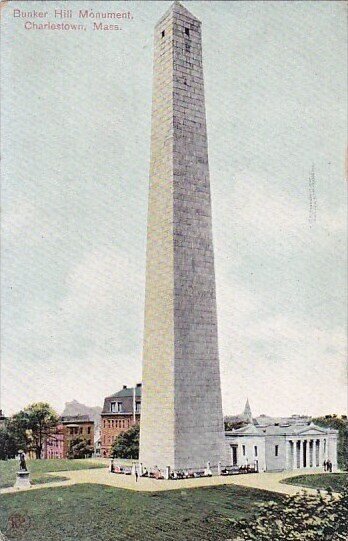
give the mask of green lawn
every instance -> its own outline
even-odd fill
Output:
[[[271,500],[279,500],[280,496],[267,492],[236,486],[224,486],[150,493],[125,490],[91,484],[54,488],[3,495],[0,516],[0,530],[10,539],[17,539],[11,524],[11,518],[17,514],[23,518],[26,530],[23,534],[24,541],[214,541],[226,541],[232,537],[232,531],[226,519],[231,518],[237,519],[250,516],[257,511],[257,504]]]
[[[333,473],[327,474],[321,473],[323,474],[306,475],[302,475],[283,480],[282,483],[311,488],[326,489],[329,487],[335,492],[339,492],[348,486],[348,473]]]
[[[106,463],[98,462],[98,460],[86,459],[73,460],[61,459],[52,459],[48,460],[27,460],[27,467],[30,472],[30,481],[34,484],[67,479],[63,476],[58,479],[57,477],[53,478],[47,475],[47,472],[56,472],[72,470],[88,469],[106,467]],[[18,460],[8,460],[6,461],[0,461],[0,487],[8,487],[14,485],[19,465]]]

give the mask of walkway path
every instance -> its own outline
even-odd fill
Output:
[[[50,483],[33,485],[29,488],[23,488],[19,489],[11,487],[1,489],[0,494],[8,494],[26,490],[30,491],[54,487],[59,487],[70,486],[76,484],[91,483],[138,491],[159,491],[185,489],[213,486],[226,485],[236,485],[291,495],[298,493],[303,488],[293,485],[281,484],[282,480],[303,474],[308,474],[323,473],[316,470],[298,470],[290,472],[248,474],[237,475],[225,477],[223,476],[216,476],[209,478],[205,478],[178,480],[174,481],[168,480],[158,480],[147,478],[139,478],[137,483],[134,476],[119,474],[112,474],[106,469],[102,469],[80,470],[49,473],[52,477],[63,475],[69,479],[65,481],[53,481]],[[308,493],[317,493],[316,489],[305,488]]]

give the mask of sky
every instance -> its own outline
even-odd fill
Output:
[[[32,402],[47,401],[60,413],[65,402],[75,399],[90,406],[103,405],[103,399],[123,386],[141,381],[147,209],[154,25],[171,3],[163,1],[83,2],[34,2],[11,2],[2,8],[2,253],[1,406],[7,416]],[[248,396],[254,414],[285,415],[297,413],[315,415],[346,412],[346,239],[345,235],[346,51],[345,3],[341,2],[190,2],[182,3],[202,21],[204,69],[212,201],[222,393],[224,414],[240,413]],[[131,11],[132,20],[121,20],[122,31],[93,31],[93,20],[83,21],[86,31],[25,30],[25,17],[13,17],[13,9],[48,11],[47,18],[34,21],[60,23],[54,16],[54,9],[73,9],[73,24],[80,8],[96,11]],[[310,175],[316,214],[310,212]]]

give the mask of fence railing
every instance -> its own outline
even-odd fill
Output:
[[[133,463],[132,467],[118,464],[112,458],[111,460],[109,470],[112,473],[118,474],[133,475],[140,477],[144,477],[162,480],[160,479],[174,480],[195,478],[210,477],[215,473],[222,476],[254,473],[258,473],[258,463],[256,462],[252,465],[222,465],[221,463],[211,466],[209,462],[202,468],[171,469],[168,465],[164,470],[156,467],[148,469],[140,463]]]

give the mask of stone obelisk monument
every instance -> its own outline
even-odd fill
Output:
[[[148,218],[142,404],[140,438],[140,461],[145,467],[202,468],[209,460],[213,468],[223,456],[223,426],[218,347],[216,301],[210,189],[202,61],[201,22],[179,3],[175,2],[155,26],[150,180]]]

